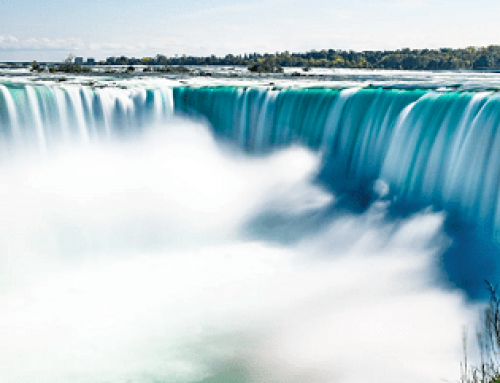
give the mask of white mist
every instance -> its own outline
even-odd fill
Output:
[[[437,256],[446,242],[441,233],[442,215],[423,212],[402,222],[388,222],[381,202],[362,215],[336,216],[313,232],[304,232],[293,241],[259,236],[248,228],[269,216],[279,217],[277,234],[294,229],[300,222],[323,212],[335,199],[311,182],[319,167],[319,157],[296,147],[262,158],[249,158],[218,145],[204,126],[178,122],[175,127],[160,128],[151,135],[123,142],[62,147],[43,157],[24,154],[2,164],[0,175],[0,381],[5,383],[102,382],[426,382],[454,381],[459,376],[462,326],[474,322],[474,316],[459,294],[434,288]]]

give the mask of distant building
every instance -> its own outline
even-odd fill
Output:
[[[95,59],[93,58],[87,58],[86,64],[89,65],[95,65]]]
[[[83,57],[75,57],[75,64],[83,64]]]

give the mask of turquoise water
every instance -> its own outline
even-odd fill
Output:
[[[486,229],[494,231],[499,224],[498,197],[499,151],[497,129],[500,122],[499,94],[492,92],[440,92],[424,90],[403,90],[375,88],[335,90],[327,89],[284,90],[280,91],[232,88],[175,88],[174,103],[176,111],[206,117],[220,136],[234,141],[250,152],[265,152],[272,148],[293,144],[305,145],[311,149],[323,151],[332,182],[367,186],[376,179],[383,179],[399,199],[421,202],[452,210],[465,219],[474,221]]]
[[[491,91],[440,91],[420,89],[406,90],[377,88],[261,90],[224,87],[220,88],[174,88],[174,109],[190,116],[202,116],[210,122],[219,136],[237,143],[250,152],[262,153],[274,148],[293,144],[304,145],[323,154],[323,168],[320,179],[335,191],[347,198],[349,209],[363,210],[379,197],[372,187],[382,182],[385,200],[391,201],[391,210],[396,218],[427,208],[447,213],[446,230],[453,239],[453,244],[441,259],[448,281],[468,292],[473,297],[484,296],[484,279],[498,281],[500,212],[499,208],[500,140],[498,129],[500,122],[500,93]]]
[[[400,201],[425,204],[449,211],[468,222],[473,222],[496,237],[500,221],[498,178],[500,168],[498,127],[500,123],[500,94],[496,92],[442,92],[421,89],[407,90],[372,88],[275,90],[259,88],[219,87],[183,87],[151,89],[121,89],[111,88],[95,89],[78,85],[58,86],[35,86],[9,83],[0,86],[0,132],[3,145],[32,143],[42,150],[61,139],[70,139],[84,141],[102,139],[116,134],[137,131],[155,123],[166,121],[174,112],[207,119],[218,137],[233,142],[250,153],[266,153],[274,149],[295,144],[323,153],[324,165],[323,178],[338,189],[346,190],[363,188],[368,189],[378,178],[388,184],[392,196]]]
[[[218,136],[236,143],[248,152],[265,153],[276,148],[298,143],[322,152],[332,180],[335,184],[366,185],[377,179],[385,180],[397,198],[418,201],[454,211],[468,221],[473,221],[494,232],[500,224],[498,177],[500,163],[497,128],[500,123],[500,94],[496,92],[441,92],[426,90],[406,90],[374,88],[276,90],[229,87],[204,88],[178,87],[171,89],[94,89],[82,86],[31,86],[23,84],[0,84],[0,130],[3,143],[11,141],[18,144],[35,143],[41,150],[59,139],[72,138],[78,140],[102,139],[115,133],[139,130],[156,122],[164,121],[175,112],[206,118]]]
[[[0,87],[0,312],[0,380],[7,382],[211,382],[352,382],[369,381],[427,383],[458,378],[462,349],[462,327],[469,325],[473,334],[477,324],[475,298],[485,297],[484,279],[498,282],[498,245],[499,93],[482,91],[444,91],[390,87],[285,89],[269,87],[171,87],[160,84],[96,87],[73,84],[4,82]]]
[[[48,145],[70,138],[75,141],[84,141],[104,139],[115,133],[123,133],[137,131],[148,125],[161,121],[172,114],[171,89],[152,89],[130,90],[106,88],[102,89],[71,85],[65,86],[32,86],[24,84],[8,83],[0,85],[0,129],[4,142],[9,142],[14,145],[22,145],[35,142],[42,151]]]

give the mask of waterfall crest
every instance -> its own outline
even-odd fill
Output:
[[[105,138],[115,134],[137,131],[149,125],[163,121],[173,114],[172,88],[152,89],[139,89],[95,88],[75,85],[45,86],[21,84],[0,84],[0,140],[11,145],[20,145],[33,144],[43,151],[47,144],[68,140],[86,141]]]
[[[500,226],[498,176],[500,169],[500,138],[497,132],[500,121],[500,95],[495,92],[440,92],[433,90],[409,90],[374,88],[275,90],[224,88],[186,88],[174,88],[174,101],[176,110],[191,115],[201,115],[209,120],[218,135],[237,142],[244,148],[253,152],[267,152],[270,148],[296,143],[324,151],[328,177],[338,186],[358,190],[363,187],[369,188],[377,178],[384,180],[400,201],[435,205],[439,210],[443,208],[458,214],[464,219],[490,229]]]
[[[98,88],[76,85],[40,85],[0,83],[0,145],[3,151],[10,151],[12,146],[23,144],[35,145],[42,152],[54,142],[61,140],[88,141],[141,130],[148,126],[166,121],[174,112],[192,117],[202,117],[208,120],[217,136],[235,143],[249,152],[261,153],[292,144],[299,144],[324,153],[326,178],[338,189],[351,190],[370,189],[377,178],[386,182],[397,200],[416,202],[453,212],[462,218],[495,232],[500,223],[498,176],[500,169],[500,137],[497,132],[500,121],[500,94],[496,92],[461,92],[418,89],[353,88],[343,89],[276,89],[231,87],[117,88],[108,87]]]

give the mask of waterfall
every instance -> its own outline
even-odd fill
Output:
[[[500,227],[498,177],[500,169],[500,94],[489,91],[441,91],[425,89],[353,88],[278,89],[269,87],[168,87],[158,79],[146,85],[128,79],[117,86],[88,86],[68,83],[0,82],[0,348],[0,382],[204,382],[358,382],[369,381],[425,383],[453,379],[458,374],[462,352],[461,330],[478,326],[474,300],[485,296],[484,278],[498,284],[500,263],[496,230]]]
[[[83,142],[98,139],[104,139],[112,135],[140,130],[150,125],[161,123],[169,118],[173,114],[172,88],[152,89],[129,89],[95,88],[75,85],[47,86],[8,83],[0,85],[0,128],[3,134],[3,140],[15,145],[34,145],[42,152],[46,150],[46,146],[61,140],[65,141],[72,140]]]
[[[445,92],[418,89],[412,90],[374,88],[324,89],[309,89],[263,90],[231,88],[174,88],[175,110],[191,115],[201,115],[207,118],[221,137],[231,139],[238,137],[239,146],[253,152],[265,152],[271,148],[293,143],[323,150],[328,176],[337,188],[369,189],[375,180],[380,179],[386,182],[399,201],[433,205],[439,209],[448,209],[468,221],[473,221],[487,229],[500,227],[498,178],[500,163],[497,129],[500,123],[500,94],[492,92]]]
[[[278,89],[226,87],[129,88],[96,88],[74,85],[36,85],[7,83],[0,86],[0,103],[2,140],[13,145],[33,144],[42,152],[56,140],[77,140],[83,142],[141,130],[151,125],[162,123],[175,112],[181,114],[206,118],[219,138],[232,141],[248,152],[262,153],[291,144],[299,144],[324,153],[324,177],[338,190],[369,190],[378,178],[388,184],[393,195],[401,202],[420,203],[453,212],[466,221],[472,221],[489,230],[500,227],[498,176],[500,170],[498,126],[500,122],[500,95],[495,92],[467,92],[414,89],[357,88],[339,89]]]

